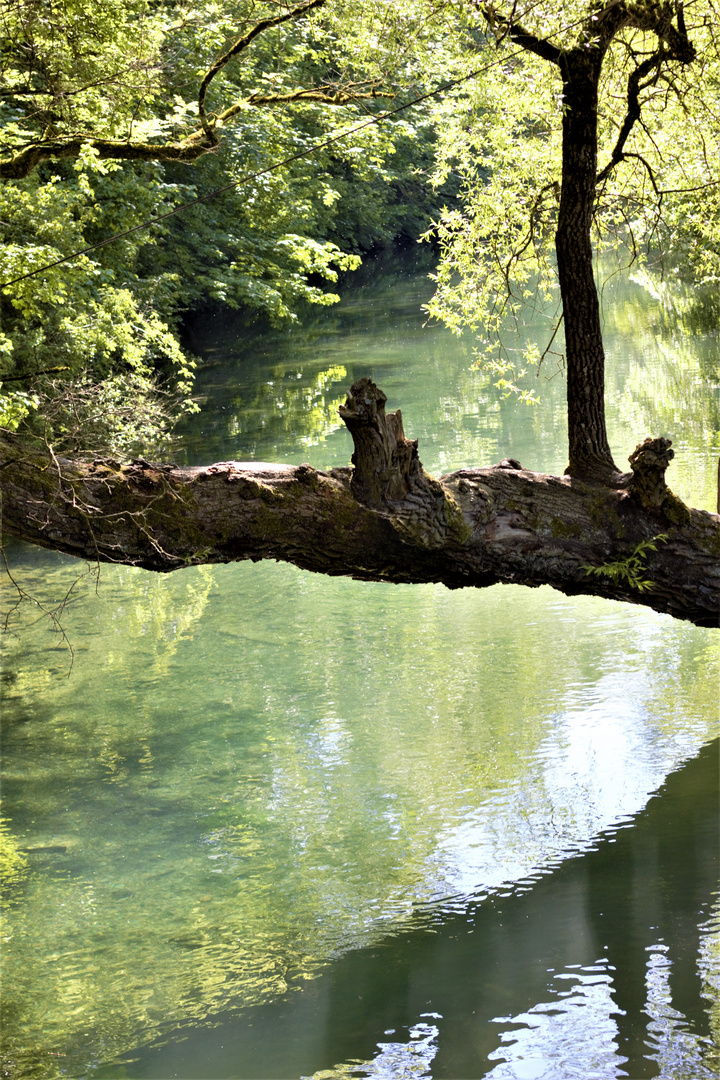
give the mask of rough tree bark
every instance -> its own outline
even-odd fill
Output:
[[[608,481],[619,474],[607,440],[604,405],[605,358],[597,290],[595,285],[591,234],[599,193],[606,178],[627,156],[626,143],[641,115],[640,93],[671,64],[690,64],[697,56],[685,26],[682,0],[669,0],[661,5],[653,0],[610,0],[589,4],[586,18],[580,22],[574,47],[562,49],[546,38],[540,38],[515,21],[516,4],[504,15],[492,1],[473,0],[493,31],[558,67],[563,81],[562,171],[555,243],[564,324],[567,385],[569,457],[568,475]],[[629,74],[625,117],[619,125],[618,137],[607,165],[598,172],[598,95],[603,62],[614,40],[625,28],[646,31],[657,37],[656,50],[635,63]]]
[[[368,379],[355,382],[340,413],[354,439],[353,468],[319,471],[307,465],[225,462],[189,469],[137,460],[125,465],[107,458],[89,463],[59,459],[7,437],[0,441],[3,526],[10,535],[83,558],[169,571],[197,564],[266,559],[286,561],[308,570],[365,580],[404,583],[440,582],[451,588],[509,583],[537,586],[545,583],[567,594],[591,594],[644,605],[706,627],[720,627],[720,516],[686,507],[665,485],[665,471],[673,455],[668,439],[645,440],[631,456],[631,470],[622,486],[529,472],[511,458],[489,468],[462,469],[435,480],[421,466],[416,442],[405,438],[400,413],[385,413],[385,395]],[[654,584],[642,592],[626,576],[588,573],[588,569],[628,559],[640,543],[661,534],[667,538],[647,555],[642,577]]]
[[[599,303],[594,277],[591,231],[596,199],[598,87],[603,53],[585,48],[561,56],[564,92],[562,184],[555,241],[559,282],[563,306],[567,384],[569,456],[568,473],[577,476],[607,475],[617,471],[607,438],[604,407],[605,359]]]

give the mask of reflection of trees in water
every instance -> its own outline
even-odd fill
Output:
[[[420,439],[422,461],[432,474],[470,465],[486,465],[511,454],[529,468],[556,473],[565,467],[564,368],[546,359],[536,378],[530,370],[526,384],[541,401],[532,408],[504,398],[488,372],[472,369],[474,337],[458,337],[430,323],[421,309],[432,289],[423,266],[399,263],[389,269],[364,268],[365,280],[354,276],[338,307],[307,320],[286,333],[254,334],[228,321],[216,327],[211,321],[197,349],[210,361],[221,355],[221,363],[200,372],[199,386],[207,401],[202,413],[185,424],[183,439],[194,461],[255,456],[268,461],[324,444],[310,459],[317,468],[346,463],[351,450],[342,433],[337,445],[323,442],[338,428],[337,405],[355,378],[370,374],[381,381],[393,408],[401,403],[407,430]],[[659,431],[672,438],[678,453],[668,478],[669,486],[692,505],[714,510],[716,497],[714,448],[720,436],[716,302],[710,296],[673,282],[672,287],[648,280],[643,287],[625,274],[609,278],[604,294],[603,314],[608,355],[606,398],[610,436],[619,462],[646,433]],[[529,311],[510,352],[534,343],[543,351],[550,332],[547,311]],[[412,380],[409,373],[420,370],[423,378]]]
[[[123,568],[104,568],[101,595],[84,594],[66,616],[78,652],[72,680],[53,678],[43,652],[44,626],[22,628],[25,653],[7,656],[18,676],[5,697],[9,723],[4,746],[15,831],[33,846],[31,887],[13,916],[5,959],[16,974],[17,1021],[6,1025],[6,1038],[16,1046],[30,1033],[39,1058],[71,1041],[79,1063],[98,1045],[106,1058],[177,1024],[200,1025],[219,1010],[278,998],[300,973],[316,975],[328,958],[410,925],[413,904],[463,889],[454,872],[478,852],[488,858],[467,887],[484,882],[518,877],[515,866],[546,865],[561,848],[595,835],[617,812],[619,793],[636,792],[635,809],[670,766],[698,746],[715,702],[717,654],[694,627],[662,621],[588,598],[573,601],[519,589],[477,593],[430,588],[392,589],[324,579],[268,564],[190,569],[181,575],[156,576]],[[566,963],[547,960],[533,984],[527,935],[518,948],[479,909],[473,937],[460,925],[461,956],[439,954],[441,986],[471,961],[491,987],[508,982],[489,1016],[514,1014],[548,999],[546,968]],[[300,993],[310,1016],[288,1057],[308,1044],[306,1073],[327,1060],[325,1024],[315,1013],[316,990]],[[608,714],[598,738],[613,751],[603,757],[574,712],[600,700]],[[564,937],[571,963],[596,960],[594,946],[574,960],[573,933],[587,937],[571,886]],[[358,1028],[367,1058],[378,1040],[400,1046],[403,1035],[382,1037],[395,1022],[378,1017],[379,1028]],[[42,552],[48,588],[73,573],[71,564]],[[474,816],[471,849],[442,842]],[[483,1055],[498,1047],[499,1030],[483,1021]],[[634,702],[638,724],[619,710],[624,699]],[[623,641],[622,683],[617,672],[617,640]],[[628,737],[617,749],[611,721]],[[515,986],[535,987],[518,1005]],[[409,964],[400,955],[400,996]],[[368,979],[391,978],[372,964]],[[349,1024],[357,998],[349,984]],[[533,917],[540,938],[542,911]],[[485,934],[484,954],[473,949]]]
[[[701,1077],[715,1075],[700,1063],[712,1025],[717,1032],[717,1002],[708,1003],[699,965],[702,923],[709,918],[718,880],[718,820],[718,741],[705,747],[698,757],[673,774],[632,825],[601,841],[596,852],[566,862],[528,893],[478,907],[472,918],[449,919],[437,934],[402,937],[381,949],[350,955],[330,974],[331,1042],[348,1026],[357,1032],[410,1025],[422,1009],[432,1008],[441,1014],[438,1054],[431,1067],[433,1077],[482,1076],[491,1067],[484,1064],[499,1042],[502,1025],[489,1023],[501,1014],[522,1032],[528,1011],[548,1001],[550,985],[561,968],[574,969],[580,990],[588,969],[601,972],[593,981],[604,983],[610,973],[611,1011],[622,1068],[631,1076]],[[535,1046],[549,1064],[561,1043],[548,1034]],[[579,1075],[591,1062],[575,1059],[575,1072],[564,1073],[560,1060],[547,1076]],[[358,993],[352,994],[351,986],[368,987],[361,1019],[357,1014]],[[587,1005],[589,1027],[602,1027]],[[568,1011],[558,995],[551,1008]],[[492,1071],[497,1077],[515,1075],[512,1071]],[[350,1056],[338,1054],[339,1046],[333,1048],[335,1061]],[[575,1054],[582,1053],[574,1032]],[[383,973],[395,971],[392,983]],[[663,984],[671,998],[663,1000]]]
[[[669,435],[680,452],[674,468],[690,468],[683,458],[688,448],[698,452],[717,452],[720,438],[720,394],[716,391],[720,380],[720,359],[718,337],[720,318],[717,296],[708,289],[692,288],[673,279],[663,281],[639,270],[630,281],[622,280],[608,288],[605,309],[605,335],[613,362],[608,365],[608,407],[640,437],[645,432],[658,430]],[[690,485],[692,506],[714,508],[715,473],[711,470],[701,502],[702,478],[683,477],[683,483]]]
[[[437,922],[344,956],[298,997],[227,1020],[219,1030],[197,1034],[181,1047],[174,1042],[142,1056],[142,1075],[218,1075],[231,1060],[237,1077],[272,1075],[347,1076],[349,1061],[379,1064],[388,1047],[434,1077],[515,1077],[513,1051],[529,1066],[531,1053],[540,1076],[577,1077],[594,1064],[598,1076],[712,1077],[710,1028],[717,1030],[717,1002],[707,1002],[699,968],[701,925],[709,919],[718,873],[718,741],[674,774],[631,825],[607,833],[594,852],[565,862],[523,895],[499,895],[463,913],[437,918]],[[426,1039],[422,1056],[404,1052],[422,1017],[435,1016],[437,1050]],[[593,1064],[586,1055],[594,1044],[598,1058]],[[364,1075],[380,1075],[376,1069],[358,1067]]]
[[[633,828],[619,834],[615,846],[602,845],[597,854],[586,861],[589,904],[595,934],[608,944],[608,953],[616,967],[614,997],[621,1011],[617,1019],[621,1052],[627,1054],[633,1063],[630,1076],[654,1075],[654,1071],[640,1072],[640,1064],[646,1053],[647,1033],[642,1011],[646,1008],[648,969],[658,969],[656,956],[666,946],[669,964],[668,985],[672,1007],[686,1019],[688,1028],[701,1037],[709,1035],[707,1003],[702,998],[702,984],[698,964],[700,937],[698,924],[710,914],[709,907],[718,879],[718,742],[706,747],[698,758],[668,779],[660,796],[653,799]]]

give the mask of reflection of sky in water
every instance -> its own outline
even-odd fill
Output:
[[[431,1080],[432,1075],[431,1066],[437,1052],[438,1027],[426,1019],[442,1019],[437,1013],[423,1013],[420,1021],[407,1029],[408,1041],[378,1042],[379,1054],[367,1061],[350,1061],[332,1069],[319,1071],[311,1077],[302,1077],[301,1080],[340,1080],[352,1077],[358,1080]],[[395,1029],[389,1029],[384,1033],[388,1036],[397,1034]]]
[[[613,968],[604,957],[589,965],[569,964],[560,972],[548,971],[547,1001],[542,1001],[520,1014],[494,1017],[492,1023],[499,1025],[499,1047],[487,1055],[488,1068],[484,1075],[495,1080],[613,1080],[627,1076],[627,1058],[619,1053],[616,1017],[619,1011],[613,997]],[[712,1046],[712,1040],[688,1031],[685,1016],[673,1007],[668,977],[672,965],[667,946],[660,942],[645,949],[648,954],[646,973],[647,1060],[657,1063],[659,1080],[710,1080],[718,1074],[702,1051]],[[378,1052],[370,1061],[351,1060],[301,1080],[341,1080],[347,1076],[371,1080],[432,1080],[432,1064],[442,1040],[442,1015],[427,1012],[408,1031],[408,1041],[378,1042]],[[395,1028],[385,1031],[386,1036],[396,1035]],[[430,1018],[438,1021],[440,1026],[426,1021]]]
[[[619,1012],[613,999],[612,968],[602,959],[592,966],[568,965],[566,970],[555,975],[547,987],[554,1000],[539,1003],[523,1014],[496,1018],[495,1023],[514,1025],[500,1034],[501,1047],[487,1056],[500,1062],[486,1074],[495,1080],[608,1080],[628,1075],[623,1066],[628,1060],[617,1053],[617,1028],[613,1015]],[[666,945],[658,943],[649,947],[646,976],[647,997],[645,1011],[650,1020],[648,1025],[647,1058],[657,1063],[661,1080],[709,1080],[718,1074],[703,1061],[702,1048],[711,1045],[711,1041],[688,1031],[685,1016],[672,1006],[669,982],[671,963]],[[573,981],[572,989],[552,984],[562,980]]]
[[[502,1047],[488,1055],[490,1060],[500,1062],[486,1074],[496,1080],[576,1080],[603,1080],[628,1075],[620,1068],[625,1059],[617,1055],[617,1028],[612,1014],[618,1010],[612,999],[612,970],[603,959],[590,966],[569,965],[567,970],[554,975],[548,986],[551,1001],[538,1003],[525,1013],[513,1016],[495,1018],[493,1022],[503,1025],[512,1024],[512,1028],[500,1034]]]
[[[443,887],[456,894],[467,895],[478,889],[491,890],[526,877],[530,872],[592,848],[594,839],[612,829],[627,827],[668,774],[684,757],[692,755],[707,738],[705,733],[694,733],[689,725],[670,734],[657,732],[645,701],[650,689],[641,673],[634,672],[630,683],[626,673],[607,675],[585,691],[585,707],[576,707],[546,721],[549,733],[528,762],[528,771],[522,779],[469,810],[462,821],[443,830],[434,859],[442,869]]]

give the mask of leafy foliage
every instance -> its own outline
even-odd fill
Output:
[[[669,537],[665,534],[658,534],[638,544],[626,559],[614,561],[597,566],[582,566],[588,575],[603,576],[616,583],[626,583],[640,592],[648,591],[653,588],[654,582],[640,576],[646,572],[645,562],[649,551],[657,551],[657,544],[666,542]]]
[[[437,200],[429,187],[433,132],[425,113],[366,129],[304,158],[297,157],[382,108],[399,87],[412,86],[411,67],[438,44],[447,18],[442,5],[421,2],[428,19],[417,22],[418,3],[339,3],[270,28],[220,70],[208,86],[204,109],[222,134],[217,146],[193,165],[163,158],[161,151],[193,138],[198,126],[198,85],[229,41],[293,7],[289,4],[203,1],[190,9],[179,3],[64,1],[47,10],[32,0],[0,6],[0,23],[5,39],[0,97],[0,156],[38,145],[53,153],[25,176],[7,180],[0,191],[0,277],[7,282],[197,199],[184,213],[4,288],[0,302],[0,373],[6,426],[24,426],[59,445],[80,449],[84,424],[89,448],[124,450],[162,440],[174,415],[195,408],[191,395],[194,362],[180,344],[184,313],[219,304],[263,314],[276,323],[297,319],[306,304],[332,304],[338,297],[328,287],[359,264],[361,251],[425,229]],[[113,161],[106,142],[115,140]]]
[[[598,119],[598,180],[594,226],[597,253],[613,251],[627,264],[666,270],[673,264],[702,282],[716,281],[720,270],[720,121],[716,110],[720,62],[717,37],[718,11],[714,0],[693,4],[684,17],[681,5],[665,5],[667,19],[683,18],[696,56],[690,63],[676,63],[653,27],[658,8],[646,2],[634,5],[590,5],[582,0],[566,0],[562,3],[477,4],[485,14],[497,63],[436,108],[441,133],[436,177],[440,182],[453,170],[460,176],[462,206],[441,214],[429,234],[439,239],[443,253],[437,276],[438,289],[428,311],[458,332],[470,326],[479,336],[477,360],[495,374],[499,387],[532,401],[534,393],[529,377],[537,372],[546,354],[525,346],[522,337],[523,312],[531,302],[548,317],[548,353],[562,365],[562,333],[558,333],[561,312],[554,258],[554,239],[562,177],[560,147],[564,102],[560,68],[541,55],[544,41],[555,50],[579,48],[592,42],[592,20],[614,7],[630,13],[605,55],[601,77]],[[539,53],[511,35],[510,27],[523,27],[538,45]]]
[[[477,357],[504,391],[536,401],[534,375],[543,363],[562,365],[563,346],[553,248],[561,175],[562,82],[557,66],[512,40],[509,20],[556,49],[576,47],[590,24],[587,0],[515,4],[504,20],[500,6],[431,0],[318,0],[294,6],[286,0],[201,0],[191,7],[178,0],[64,0],[49,7],[34,0],[0,0],[0,161],[9,177],[0,193],[0,278],[12,279],[199,199],[178,215],[3,289],[0,304],[1,417],[61,443],[78,426],[71,410],[61,408],[60,382],[75,401],[109,379],[124,402],[138,403],[148,420],[131,434],[125,414],[103,404],[104,425],[91,427],[93,448],[129,447],[165,435],[170,417],[191,408],[192,359],[180,345],[185,313],[220,305],[261,313],[277,324],[299,318],[306,304],[332,304],[337,276],[354,268],[363,252],[403,235],[438,240],[443,251],[430,313],[459,332],[470,326],[478,338]],[[720,127],[714,106],[718,84],[715,0],[694,4],[686,19],[696,58],[683,66],[664,59],[653,30],[642,26],[645,1],[632,7],[634,22],[617,33],[604,61],[600,102],[596,246],[621,251],[650,271],[675,264],[710,284],[718,278]],[[329,145],[330,140],[407,96],[478,72],[440,99]],[[545,352],[524,339],[522,312],[533,302],[549,321]],[[7,164],[35,148],[42,152],[36,165],[15,177]],[[638,117],[624,134],[633,85],[637,91]]]

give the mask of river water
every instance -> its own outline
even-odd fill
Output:
[[[52,605],[71,591],[59,620],[75,657],[57,627],[29,602],[12,615],[4,646],[3,838],[15,838],[28,864],[10,863],[4,919],[3,1076],[16,1078],[479,1077],[520,1080],[659,1076],[672,1080],[720,1076],[720,980],[718,774],[720,635],[629,605],[505,585],[478,592],[333,580],[272,563],[193,568],[165,577],[130,568],[102,567],[99,582],[74,560],[12,543],[7,551],[13,574],[28,592]],[[336,412],[354,378],[370,374],[385,391],[432,474],[515,456],[528,468],[558,473],[564,466],[563,377],[545,360],[535,408],[504,399],[472,365],[472,343],[424,325],[420,306],[431,290],[425,268],[389,261],[367,267],[337,305],[290,332],[252,333],[239,320],[214,318],[196,330],[205,410],[184,432],[177,460],[255,459],[327,466],[347,464],[352,446]],[[604,293],[611,445],[620,462],[646,434],[670,434],[677,452],[669,486],[693,505],[712,511],[720,440],[719,338],[706,303],[686,292],[663,293],[618,277]],[[548,325],[535,315],[522,332],[540,340]]]

